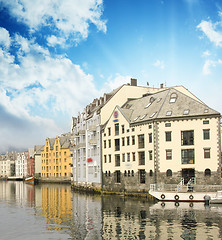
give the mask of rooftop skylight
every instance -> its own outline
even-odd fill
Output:
[[[140,119],[141,120],[143,120],[147,115],[148,114],[144,114]]]
[[[172,111],[167,111],[166,114],[166,116],[171,116],[172,115]]]
[[[152,113],[153,114],[149,117],[152,118],[155,116],[156,112]]]

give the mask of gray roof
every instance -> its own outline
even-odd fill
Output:
[[[145,121],[149,121],[165,119],[182,118],[186,118],[198,116],[203,116],[216,115],[220,116],[220,113],[210,108],[205,104],[179,91],[174,88],[169,88],[157,93],[152,94],[144,97],[127,101],[122,107],[121,110],[127,120],[131,123],[140,123]]]

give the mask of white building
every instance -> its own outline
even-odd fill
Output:
[[[155,92],[159,91],[159,89],[137,86],[137,79],[131,79],[131,84],[122,85],[122,86],[103,96],[98,99],[96,99],[86,107],[82,113],[79,113],[78,117],[73,117],[72,126],[71,130],[73,137],[73,141],[75,148],[73,158],[73,174],[74,184],[87,186],[91,185],[101,187],[101,150],[101,126],[103,126],[108,119],[110,110],[114,108],[117,103],[121,105],[125,103],[128,98],[137,98],[143,95],[151,92]]]
[[[14,152],[8,152],[4,155],[0,155],[0,175],[1,177],[5,177],[14,176],[15,172],[15,161],[16,153]]]
[[[157,93],[147,94],[140,98],[134,99],[130,99],[122,106],[117,103],[116,107],[110,110],[109,118],[103,128],[102,141],[103,145],[102,152],[103,187],[110,191],[111,189],[115,191],[127,191],[148,190],[150,183],[161,183],[178,184],[183,179],[185,184],[191,179],[198,184],[221,184],[221,146],[220,113],[212,109],[198,99],[183,87],[173,87],[171,88],[163,89]]]
[[[15,173],[16,177],[27,177],[27,166],[28,152],[20,152],[22,153],[17,153],[17,156],[15,162]]]

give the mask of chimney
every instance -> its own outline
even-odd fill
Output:
[[[160,86],[160,88],[163,88],[163,83],[161,83]]]
[[[137,79],[135,79],[131,78],[131,86],[137,86]]]

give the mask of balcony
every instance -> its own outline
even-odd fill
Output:
[[[76,149],[85,148],[86,147],[86,143],[84,142],[85,143],[81,143],[75,144],[77,145],[73,148],[76,150]]]
[[[90,145],[97,145],[97,139],[90,139],[89,141]]]
[[[88,131],[92,131],[95,132],[96,130],[96,125],[90,125],[88,129],[90,130]]]
[[[83,130],[79,130],[78,134],[79,132],[79,135],[85,135],[85,132],[87,131]]]

